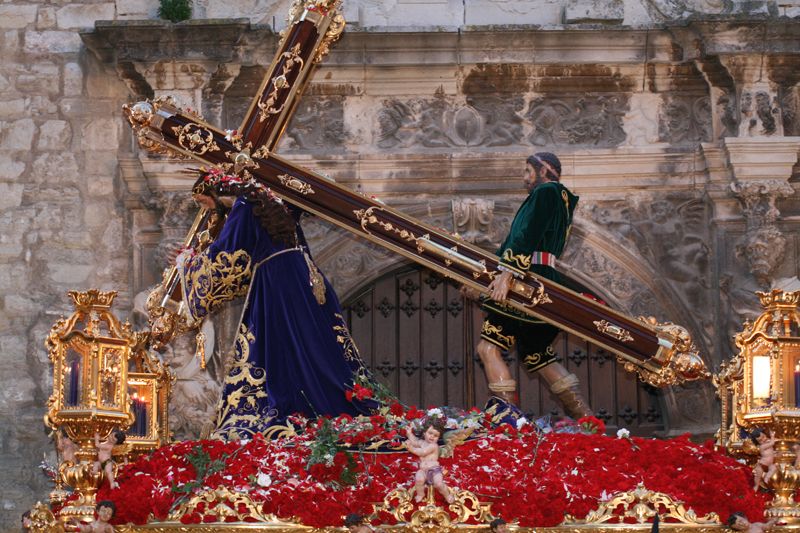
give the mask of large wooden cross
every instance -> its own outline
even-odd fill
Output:
[[[497,273],[498,257],[442,230],[428,226],[377,201],[352,191],[319,174],[288,161],[273,152],[292,115],[314,66],[327,54],[330,45],[341,35],[345,22],[338,9],[338,0],[296,0],[290,13],[288,27],[283,33],[276,55],[239,129],[223,131],[207,123],[198,115],[180,109],[169,99],[135,103],[123,109],[142,147],[151,152],[187,157],[253,178],[267,185],[281,198],[336,225],[484,294]],[[548,280],[527,273],[524,278],[513,281],[507,304],[600,346],[615,354],[627,370],[635,372],[645,381],[657,387],[707,377],[708,373],[686,329],[673,324],[659,324],[653,319],[628,317]],[[202,212],[192,227],[196,229],[202,225]],[[164,304],[172,291],[168,286],[164,293]]]

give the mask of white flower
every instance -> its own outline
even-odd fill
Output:
[[[620,428],[617,432],[617,437],[620,438],[629,439],[630,437],[630,431],[625,428]]]
[[[517,430],[521,430],[524,426],[528,424],[528,420],[524,417],[521,417],[516,420],[516,424]]]
[[[446,428],[449,429],[454,429],[458,428],[458,422],[456,419],[452,418],[448,418],[446,424]]]
[[[443,417],[443,413],[440,408],[432,408],[427,411],[427,416],[430,417],[436,416],[437,417]]]
[[[259,486],[263,487],[267,487],[271,485],[272,481],[271,477],[267,474],[263,472],[260,472],[257,477],[256,481]]]

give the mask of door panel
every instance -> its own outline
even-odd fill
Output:
[[[377,378],[395,392],[404,403],[423,407],[445,405],[465,407],[484,405],[488,396],[485,376],[476,350],[483,314],[477,305],[462,298],[456,284],[420,267],[410,265],[368,283],[344,304],[345,316],[353,337],[365,362]],[[632,373],[625,372],[610,353],[572,335],[561,333],[552,344],[560,362],[579,377],[582,391],[599,418],[603,420],[611,432],[622,426],[639,435],[651,435],[664,427],[657,391],[639,382]],[[516,352],[503,354],[520,386],[520,403],[524,412],[537,416],[563,414],[560,404],[537,375],[528,373],[520,366]]]

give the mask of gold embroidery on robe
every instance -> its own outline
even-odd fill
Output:
[[[519,254],[515,255],[512,250],[509,248],[504,251],[501,261],[505,265],[523,272],[529,270],[532,260],[530,255]]]
[[[551,362],[555,355],[554,349],[550,346],[548,346],[544,353],[536,353],[528,355],[524,358],[523,362],[531,373],[535,371]]]
[[[515,337],[512,335],[506,335],[502,334],[502,327],[493,325],[487,319],[483,323],[481,333],[482,338],[494,343],[504,349],[508,349],[515,343]]]
[[[360,360],[360,355],[356,346],[344,321],[343,317],[340,313],[334,314],[341,324],[333,326],[333,328],[336,334],[336,341],[342,346],[344,357],[348,361]]]
[[[241,323],[239,332],[236,338],[232,364],[223,384],[223,390],[227,391],[227,395],[221,400],[217,410],[217,420],[214,434],[228,439],[235,438],[247,438],[267,425],[274,416],[265,411],[266,405],[259,406],[268,395],[266,391],[266,371],[262,368],[256,366],[249,362],[250,346],[255,340],[255,336]]]
[[[212,261],[206,252],[200,254],[192,258],[184,268],[181,274],[186,299],[187,309],[192,319],[196,320],[205,316],[214,310],[221,304],[237,297],[246,295],[251,278],[251,257],[243,250],[237,250],[231,253],[219,251]],[[184,275],[188,275],[188,279],[183,279]]]

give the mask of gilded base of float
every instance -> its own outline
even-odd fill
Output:
[[[272,533],[289,533],[314,531],[314,533],[340,533],[348,530],[342,527],[324,528],[320,529],[306,526],[275,524],[254,524],[241,522],[237,523],[193,525],[162,523],[143,526],[115,526],[115,531],[122,533],[210,533],[221,531],[228,533],[252,533],[260,531]],[[526,528],[510,526],[509,531],[545,533],[628,533],[649,532],[652,528],[652,524],[607,524],[603,525],[584,525]],[[456,525],[447,527],[435,526],[415,526],[407,524],[392,526],[380,526],[385,532],[408,532],[431,531],[454,533],[473,533],[489,531],[489,525]],[[684,524],[659,524],[659,530],[673,533],[716,533],[730,530],[724,526],[692,526]],[[781,532],[787,529],[800,530],[800,527],[781,527]]]
[[[660,523],[659,528],[672,533],[695,533],[718,532],[725,529],[716,513],[699,516],[668,495],[649,490],[641,484],[633,490],[614,494],[583,519],[577,519],[567,514],[563,523],[559,526],[527,528],[509,524],[509,531],[549,533],[592,532],[600,533],[643,532],[652,531],[652,521],[658,516]],[[316,528],[289,521],[283,521],[272,515],[262,515],[246,494],[221,488],[198,495],[170,515],[168,521],[141,525],[119,525],[114,528],[119,533],[175,533],[186,532],[199,533],[223,531],[233,533],[268,532],[272,533],[313,532],[340,532],[348,530],[341,527]],[[417,505],[412,501],[413,493],[406,489],[397,489],[389,493],[381,504],[373,504],[376,517],[379,512],[391,514],[398,523],[394,525],[382,525],[381,529],[388,532],[414,532],[425,531],[448,532],[470,532],[489,531],[488,524],[493,518],[490,504],[481,503],[473,493],[453,488],[454,503],[444,506],[437,505],[433,488],[429,487],[425,502]],[[188,509],[202,501],[214,506],[216,516],[236,521],[195,524],[185,524],[181,522]],[[39,526],[32,531],[59,531],[60,522],[40,503],[33,515]],[[225,505],[223,501],[235,501],[237,511]],[[468,520],[479,523],[469,525]]]

